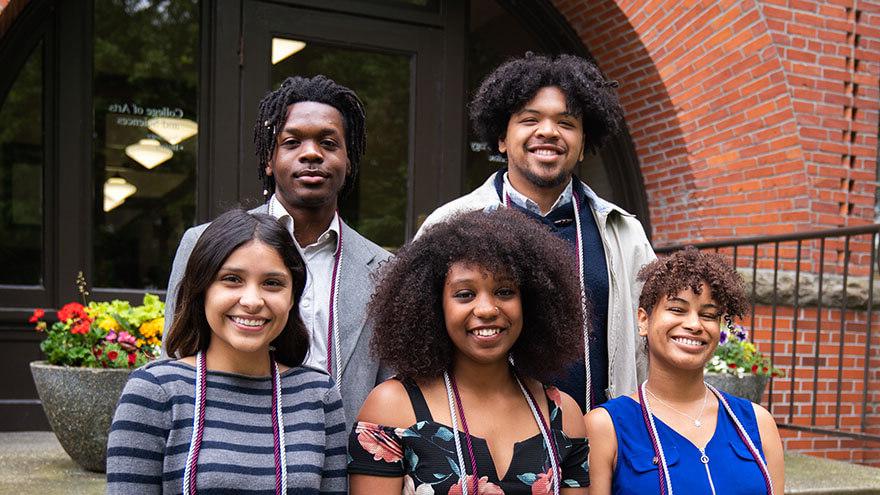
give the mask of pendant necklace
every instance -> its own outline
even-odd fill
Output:
[[[183,493],[190,495],[197,494],[196,480],[198,463],[204,431],[207,383],[207,369],[203,352],[199,351],[196,355],[196,375],[192,435],[183,476]],[[285,436],[281,399],[281,382],[277,364],[270,355],[271,364],[272,396],[271,410],[273,433],[273,455],[275,467],[275,495],[280,495],[287,492],[287,472],[286,453],[283,440]]]
[[[659,488],[662,495],[673,495],[671,478],[663,447],[656,425],[650,404],[645,393],[647,389],[645,380],[638,389],[641,410],[644,423],[649,435],[655,455],[656,463],[658,467]],[[706,388],[715,395],[719,402],[719,407],[723,408],[734,424],[736,432],[749,451],[756,462],[762,475],[768,495],[774,495],[774,490],[768,467],[740,421],[724,396],[714,387],[705,383]],[[704,465],[709,477],[710,486],[714,489],[708,465],[709,460],[703,448],[700,460]]]
[[[464,412],[462,402],[454,376],[444,371],[444,379],[450,411],[454,439],[460,474],[459,482],[463,495],[479,495],[479,490],[477,468],[471,437]],[[551,484],[554,495],[559,495],[560,481],[562,477],[557,448],[555,441],[551,441],[551,431],[535,401],[533,396],[523,384],[514,368],[513,373],[517,383],[526,400],[538,426],[549,453],[552,476]],[[458,418],[458,411],[461,415],[462,425],[471,465],[471,488],[467,487],[466,478],[467,473],[459,437]]]
[[[327,345],[326,365],[327,371],[334,379],[334,387],[340,387],[341,371],[339,336],[339,321],[337,312],[340,278],[339,274],[342,263],[342,248],[343,244],[342,231],[342,223],[337,210],[331,223],[336,220],[339,227],[336,249],[334,253],[334,260],[331,275],[331,281],[328,308]],[[275,217],[272,198],[269,200],[267,211],[269,215]],[[334,363],[336,368],[334,373]]]
[[[702,405],[697,416],[695,417],[688,414],[675,408],[663,400],[651,391],[645,387],[645,391],[655,399],[662,404],[674,412],[691,420],[695,428],[701,428],[702,424],[701,419],[706,406],[709,392],[708,388],[705,388],[705,391]]]
[[[580,295],[583,318],[582,332],[584,349],[585,377],[585,407],[588,413],[593,407],[593,400],[590,361],[589,332],[588,319],[588,310],[589,306],[587,301],[584,276],[584,256],[581,244],[582,240],[582,228],[580,216],[580,200],[578,196],[574,179],[572,179],[572,203],[574,211],[575,229],[575,248],[577,256],[578,266],[578,276],[580,288]],[[512,204],[510,196],[506,189],[508,184],[504,182],[502,188],[502,193],[504,200],[504,205],[509,208]]]

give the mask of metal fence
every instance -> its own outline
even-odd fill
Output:
[[[751,335],[758,347],[786,372],[785,376],[771,379],[764,403],[774,415],[780,427],[836,437],[846,437],[859,440],[880,441],[880,381],[876,338],[880,336],[872,327],[880,323],[875,311],[880,305],[874,302],[874,283],[877,276],[879,224],[804,233],[745,238],[692,244],[699,249],[715,251],[727,255],[751,287],[752,302]],[[684,244],[656,249],[659,256],[682,248]],[[785,294],[780,289],[780,279],[789,282]],[[791,317],[780,318],[782,312]]]

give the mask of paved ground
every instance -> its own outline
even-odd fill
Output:
[[[104,474],[86,472],[73,463],[60,446],[51,432],[0,432],[0,494],[31,495],[103,494],[105,489]],[[880,495],[880,469],[792,454],[786,456],[786,481],[785,494],[798,495],[842,495],[847,494],[870,495]]]
[[[0,432],[0,494],[31,495],[103,494],[106,486],[104,474],[84,471],[70,459],[58,443],[52,432]]]

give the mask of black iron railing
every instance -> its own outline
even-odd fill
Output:
[[[880,362],[874,351],[880,347],[873,340],[873,325],[880,322],[873,314],[880,304],[874,304],[874,282],[877,277],[879,224],[813,232],[755,237],[691,244],[699,249],[716,251],[729,256],[734,265],[750,282],[752,299],[751,336],[761,335],[757,343],[761,350],[769,343],[769,354],[772,362],[789,362],[790,366],[776,366],[786,371],[786,376],[771,379],[765,405],[773,413],[781,427],[825,435],[880,442],[880,378],[876,369]],[[790,276],[793,270],[794,289],[782,299],[779,288],[780,276]],[[779,310],[784,307],[792,309],[789,328],[779,329]],[[813,290],[804,301],[802,279],[811,278]],[[864,342],[864,352],[854,355],[852,344],[846,353],[847,344]],[[659,255],[682,249],[684,244],[656,249]],[[778,341],[778,333],[790,331],[790,342]],[[769,324],[757,314],[769,312]],[[837,344],[836,356],[828,351],[833,343]],[[826,288],[840,281],[840,293],[836,295],[836,287]],[[849,286],[855,280],[862,283],[855,290]],[[854,329],[864,327],[864,340]],[[759,274],[763,274],[763,287],[759,287]],[[853,375],[860,375],[861,384]],[[832,423],[830,411],[834,410]]]

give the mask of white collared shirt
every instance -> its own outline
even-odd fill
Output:
[[[546,213],[542,212],[538,204],[534,201],[516,190],[510,182],[508,177],[508,173],[504,172],[503,179],[505,188],[509,195],[512,202],[521,207],[529,211],[544,217],[559,207],[572,201],[573,181],[571,178],[566,186],[550,209]]]
[[[306,284],[299,306],[300,314],[310,337],[310,348],[303,364],[327,371],[327,347],[330,293],[335,252],[338,244],[340,224],[338,215],[334,215],[328,229],[320,235],[315,243],[301,248],[294,235],[294,243],[304,260],[307,274]],[[274,195],[270,200],[269,211],[282,222],[293,236],[295,227],[292,218]]]

